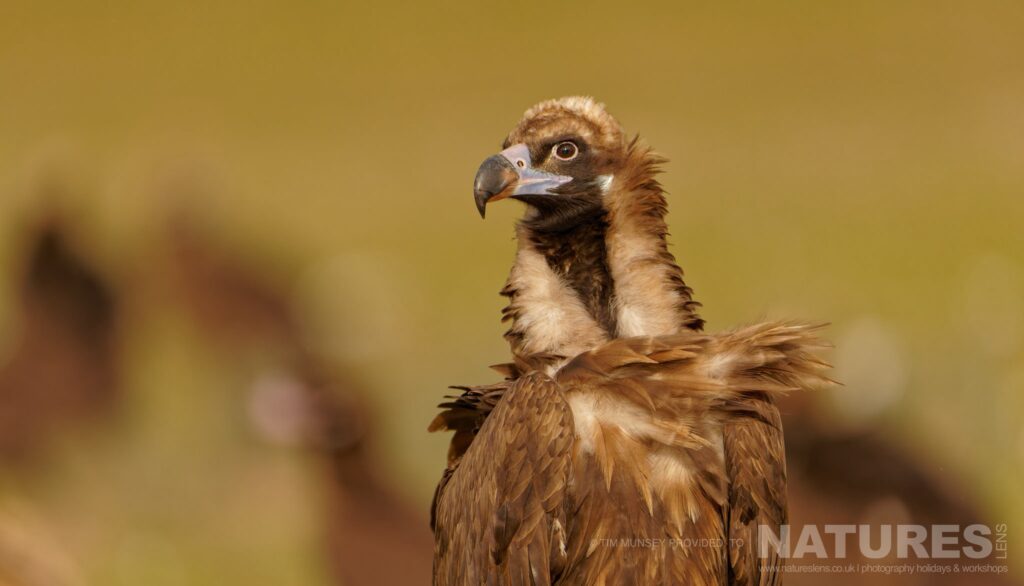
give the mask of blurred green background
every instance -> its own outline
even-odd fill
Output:
[[[270,351],[218,349],[168,292],[165,225],[182,210],[225,248],[281,291],[302,323],[303,341],[321,361],[356,382],[377,417],[371,453],[388,484],[424,515],[444,461],[447,437],[424,432],[447,385],[493,381],[486,365],[507,360],[498,292],[511,265],[517,204],[495,206],[485,222],[477,217],[469,191],[475,168],[534,101],[569,94],[592,94],[665,156],[673,246],[713,331],[768,316],[830,321],[838,377],[846,384],[826,401],[843,426],[878,425],[923,463],[969,490],[988,520],[1009,523],[1011,550],[1024,554],[1014,528],[1024,526],[1024,230],[1024,5],[1012,2],[538,3],[153,3],[0,2],[0,359],[13,354],[21,327],[17,280],[32,222],[58,207],[78,249],[119,292],[122,387],[116,416],[85,427],[61,425],[30,464],[0,470],[0,538],[40,552],[60,584],[328,584],[330,579],[319,544],[322,492],[308,452],[263,442],[247,421],[247,389],[279,360]]]

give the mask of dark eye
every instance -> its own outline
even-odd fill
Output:
[[[570,141],[566,141],[559,143],[553,147],[553,153],[559,160],[572,160],[578,155],[579,150],[576,144]]]

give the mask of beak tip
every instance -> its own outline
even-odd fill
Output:
[[[474,197],[477,209],[481,217],[481,218],[485,218],[486,206],[492,194],[484,190],[474,190]]]

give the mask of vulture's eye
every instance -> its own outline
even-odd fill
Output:
[[[567,161],[575,158],[578,154],[579,150],[576,144],[570,141],[564,141],[554,146],[552,151],[556,158]]]

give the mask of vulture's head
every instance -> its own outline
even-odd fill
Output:
[[[625,140],[619,123],[598,103],[588,97],[568,97],[543,102],[529,109],[505,140],[502,151],[486,159],[479,168],[474,184],[474,198],[482,217],[489,202],[507,198],[523,201],[529,207],[524,223],[537,230],[560,230],[569,228],[602,212],[603,199],[616,175],[627,163],[631,146]]]

